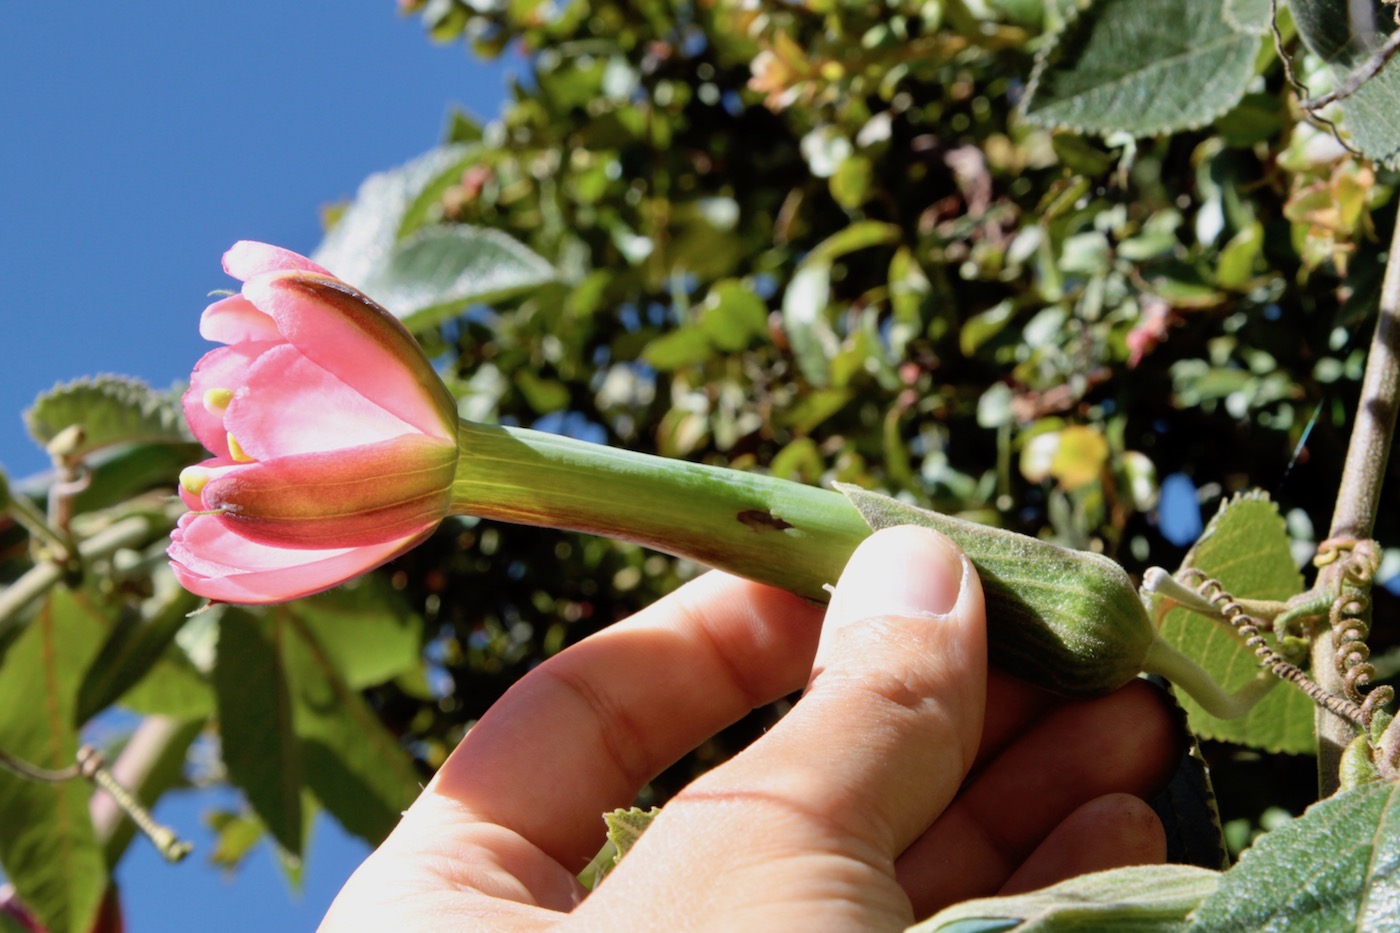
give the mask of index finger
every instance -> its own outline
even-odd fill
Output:
[[[641,787],[669,764],[750,711],[801,688],[809,676],[824,610],[792,594],[712,571],[641,612],[559,653],[516,683],[464,737],[410,812],[447,803],[442,818],[470,823],[485,822],[509,828],[572,871],[581,870],[601,845],[602,812],[631,805]],[[436,832],[451,832],[439,818]]]

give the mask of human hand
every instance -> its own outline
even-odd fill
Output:
[[[646,610],[571,647],[522,678],[465,737],[390,837],[347,882],[321,930],[545,929],[898,930],[945,905],[974,896],[1031,889],[1087,871],[1164,859],[1161,823],[1141,798],[1162,786],[1180,753],[1174,717],[1155,688],[1141,681],[1094,701],[1068,703],[987,669],[982,592],[975,573],[955,545],[929,529],[906,527],[879,532],[862,544],[846,567],[826,614],[788,593],[710,572]],[[806,692],[790,713],[756,743],[677,793],[620,865],[590,895],[575,880],[602,843],[602,812],[628,806],[648,779],[723,727],[806,684]]]

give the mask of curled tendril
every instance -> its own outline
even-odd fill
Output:
[[[1376,673],[1370,661],[1370,651],[1366,641],[1369,631],[1370,587],[1380,566],[1380,550],[1375,541],[1341,537],[1327,539],[1319,544],[1314,564],[1320,568],[1341,561],[1338,588],[1329,613],[1329,624],[1332,632],[1336,670],[1342,677],[1347,698],[1361,707],[1364,725],[1368,727],[1376,711],[1383,708],[1393,700],[1394,692],[1389,686],[1380,686],[1367,691]]]
[[[1193,584],[1202,597],[1206,599],[1236,631],[1254,653],[1261,666],[1277,677],[1294,684],[1318,705],[1362,728],[1369,719],[1365,708],[1353,699],[1332,694],[1313,681],[1298,667],[1290,663],[1272,649],[1260,632],[1261,621],[1250,616],[1218,580],[1210,578],[1197,568],[1188,568],[1184,573],[1185,581]]]

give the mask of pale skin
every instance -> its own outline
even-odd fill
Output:
[[[898,930],[948,904],[977,896],[1033,889],[1083,872],[1165,859],[1164,829],[1142,798],[1162,787],[1181,753],[1174,716],[1157,690],[1139,681],[1101,699],[1070,704],[987,669],[982,592],[975,573],[955,545],[930,529],[904,527],[878,532],[856,550],[826,611],[781,591],[709,572],[646,610],[567,649],[519,681],[466,736],[390,837],[349,880],[322,924],[322,931],[363,930]],[[751,709],[806,688],[793,710],[757,742],[680,791],[617,869],[590,895],[574,879],[603,843],[602,812],[628,806],[651,776]]]

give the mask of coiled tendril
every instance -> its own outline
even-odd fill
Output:
[[[1390,703],[1394,696],[1393,688],[1384,685],[1365,691],[1377,672],[1369,660],[1370,652],[1365,640],[1369,634],[1370,588],[1380,562],[1379,549],[1375,541],[1333,537],[1320,543],[1313,563],[1320,568],[1343,560],[1336,593],[1328,616],[1335,650],[1334,661],[1337,671],[1343,678],[1347,698],[1361,706],[1364,727],[1368,728],[1374,713]]]
[[[1218,580],[1210,578],[1197,568],[1186,568],[1183,572],[1184,582],[1192,583],[1197,590],[1243,638],[1247,647],[1252,649],[1261,666],[1274,675],[1297,686],[1315,703],[1364,729],[1369,716],[1362,705],[1350,697],[1340,697],[1327,691],[1306,675],[1301,669],[1287,661],[1273,650],[1260,632],[1261,621],[1250,616]]]

